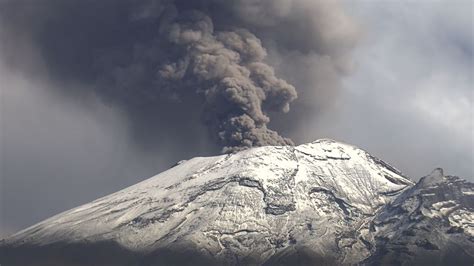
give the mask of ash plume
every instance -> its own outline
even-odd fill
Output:
[[[128,66],[112,70],[112,88],[118,88],[123,82],[117,76],[133,77],[135,72],[148,68],[156,71],[145,75],[140,75],[140,78],[151,79],[150,94],[163,95],[178,99],[187,92],[201,98],[204,111],[203,118],[211,133],[226,152],[253,146],[293,144],[290,140],[282,137],[266,127],[270,120],[266,114],[269,110],[288,112],[290,102],[296,98],[296,89],[285,81],[276,77],[273,68],[263,62],[266,52],[258,38],[247,30],[238,28],[227,31],[215,31],[212,19],[200,11],[188,11],[170,18],[166,17],[161,21],[157,39],[141,48]],[[133,89],[139,86],[125,87],[124,89]]]
[[[357,30],[340,6],[332,1],[288,0],[277,1],[263,0],[206,0],[186,1],[182,0],[118,1],[63,1],[45,0],[40,3],[32,1],[7,1],[3,3],[3,22],[7,25],[1,35],[11,38],[19,32],[34,43],[35,47],[44,58],[53,76],[62,81],[77,81],[93,85],[92,93],[129,114],[132,126],[137,133],[155,126],[158,140],[162,132],[175,133],[182,138],[191,138],[199,130],[195,120],[201,121],[223,152],[231,152],[255,146],[274,145],[292,145],[293,141],[270,129],[271,116],[276,127],[291,126],[303,120],[309,109],[319,109],[339,88],[339,78],[350,66],[348,56],[358,36]],[[57,90],[66,96],[84,92],[72,91],[65,86]],[[290,112],[291,103],[296,103],[295,112]],[[19,55],[11,60],[23,61]],[[6,45],[10,52],[17,48]]]

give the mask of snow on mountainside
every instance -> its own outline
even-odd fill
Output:
[[[473,265],[474,261],[474,184],[452,176],[444,176],[442,169],[437,168],[429,175],[423,178],[414,186],[405,191],[394,201],[386,205],[372,222],[372,229],[376,232],[375,236],[377,249],[375,254],[368,260],[375,264],[387,264],[391,263],[400,264],[407,262],[412,265]]]
[[[215,264],[238,265],[298,265],[319,263],[334,264],[350,264],[361,263],[378,265],[382,261],[389,263],[401,259],[401,263],[424,259],[417,255],[435,255],[444,260],[457,252],[450,250],[456,247],[462,254],[459,263],[473,262],[473,201],[474,189],[472,184],[453,177],[425,177],[416,185],[391,166],[358,148],[326,139],[294,147],[259,147],[233,154],[210,157],[200,157],[178,163],[175,167],[147,180],[113,194],[55,216],[5,239],[0,248],[0,264],[5,265],[60,265],[206,265]],[[436,234],[429,233],[434,227]]]

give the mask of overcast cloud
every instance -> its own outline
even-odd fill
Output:
[[[337,106],[314,124],[314,129],[324,130],[324,134],[361,146],[394,165],[410,176],[417,178],[426,174],[434,167],[443,167],[448,174],[458,175],[473,180],[473,152],[474,148],[473,115],[473,1],[383,1],[376,3],[372,1],[355,1],[347,3],[351,11],[363,25],[365,36],[356,51],[354,72],[344,82],[345,91],[340,98]]]
[[[448,1],[343,1],[346,13],[352,16],[350,31],[343,27],[338,29],[350,32],[341,43],[351,46],[356,34],[359,40],[351,57],[342,51],[348,51],[347,47],[334,53],[320,47],[313,52],[305,50],[305,40],[296,35],[292,40],[299,40],[299,47],[292,52],[287,49],[293,45],[284,36],[288,29],[259,34],[268,53],[267,63],[274,68],[277,75],[287,81],[303,94],[292,103],[289,115],[273,116],[269,126],[299,144],[325,137],[347,142],[363,148],[393,165],[415,179],[428,173],[435,167],[444,167],[446,173],[457,175],[473,180],[474,150],[473,127],[473,2],[468,0]],[[176,115],[188,119],[186,123],[176,125],[162,117],[143,117],[145,111],[131,112],[93,96],[90,83],[57,78],[58,73],[67,74],[53,68],[29,38],[19,33],[15,41],[23,41],[12,45],[13,40],[1,40],[4,46],[0,55],[1,112],[0,173],[0,237],[9,234],[55,214],[140,181],[168,168],[177,161],[195,156],[205,156],[219,153],[220,148],[211,141],[198,116],[190,119],[186,113]],[[273,21],[270,17],[265,20],[245,22],[257,31],[269,26]],[[65,86],[79,93],[65,97],[59,92]],[[328,59],[325,52],[341,56],[338,60]],[[21,51],[21,57],[13,56],[12,46]],[[281,7],[276,14],[280,14],[288,2],[280,1]],[[190,127],[194,132],[194,138],[187,138]],[[258,12],[254,8],[238,12]],[[156,126],[146,126],[154,120]]]

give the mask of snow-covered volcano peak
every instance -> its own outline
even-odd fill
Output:
[[[415,184],[394,168],[357,147],[327,139],[297,146],[272,146],[253,148],[236,153],[211,157],[198,157],[177,163],[173,168],[133,186],[58,215],[22,231],[5,240],[4,245],[18,249],[25,245],[38,247],[63,245],[74,246],[83,243],[112,243],[134,255],[141,254],[156,264],[171,253],[189,251],[199,256],[220,264],[251,264],[274,263],[285,257],[309,250],[311,259],[323,257],[337,263],[359,263],[373,254],[375,242],[370,223],[377,213]]]

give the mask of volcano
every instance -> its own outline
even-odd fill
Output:
[[[354,146],[323,138],[314,142],[297,146],[270,146],[253,148],[236,153],[211,157],[199,157],[179,162],[170,169],[135,185],[52,217],[4,239],[0,244],[0,265],[6,265],[355,265],[420,265],[474,265],[474,184],[453,176],[445,176],[441,168],[415,182],[387,163]]]

